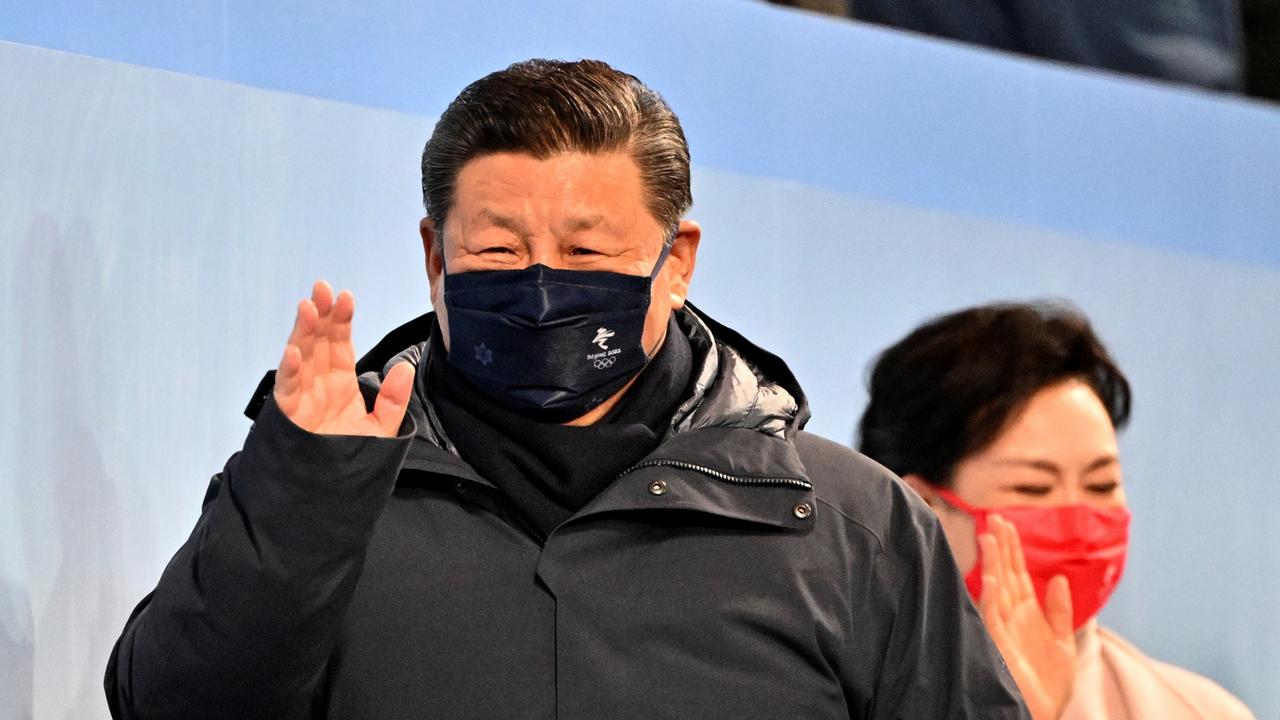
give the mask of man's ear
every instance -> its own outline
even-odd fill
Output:
[[[431,290],[432,300],[436,301],[436,296],[442,286],[440,280],[444,270],[444,262],[442,242],[438,241],[439,236],[436,231],[433,220],[428,217],[423,217],[419,226],[423,245],[425,266]]]
[[[922,476],[913,473],[909,473],[902,476],[902,480],[907,485],[936,512],[939,508],[940,500],[933,488]]]
[[[664,269],[668,274],[672,306],[675,310],[682,308],[688,296],[690,284],[696,263],[696,258],[701,236],[701,227],[693,220],[681,220],[668,257]]]

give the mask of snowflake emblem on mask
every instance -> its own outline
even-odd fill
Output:
[[[492,364],[493,360],[493,352],[483,342],[475,346],[474,351],[476,360],[486,367]]]

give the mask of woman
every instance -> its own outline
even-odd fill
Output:
[[[1115,432],[1128,421],[1130,386],[1082,315],[1051,304],[997,304],[968,309],[930,321],[884,352],[873,365],[869,379],[870,402],[860,422],[861,450],[901,476],[936,511],[967,585],[1036,720],[1102,718],[1253,718],[1247,707],[1216,684],[1193,673],[1146,657],[1119,636],[1098,626],[1095,616],[1120,580],[1127,548],[1129,518]]]

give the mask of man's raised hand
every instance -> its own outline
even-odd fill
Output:
[[[354,296],[348,291],[342,291],[335,299],[330,284],[322,280],[315,283],[311,297],[298,303],[296,319],[276,375],[274,398],[281,411],[295,424],[307,431],[318,434],[393,437],[397,434],[407,407],[414,375],[413,366],[407,362],[398,363],[385,375],[371,414],[367,411],[355,374],[355,354],[351,339],[351,326],[354,309]]]

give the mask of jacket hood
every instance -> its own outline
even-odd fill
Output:
[[[675,315],[677,323],[687,336],[694,351],[696,379],[693,394],[673,413],[670,433],[709,427],[748,429],[788,440],[805,425],[810,416],[807,399],[791,371],[780,358],[752,343],[735,331],[713,320],[687,302],[685,307]],[[382,375],[396,363],[406,360],[418,366],[429,353],[428,342],[435,319],[435,313],[426,313],[393,330],[357,363],[356,370],[366,388],[376,387]],[[439,446],[452,449],[432,408],[415,393],[409,409],[419,421],[419,435]]]
[[[684,331],[701,363],[693,396],[677,410],[672,420],[675,431],[704,427],[724,427],[754,429],[774,436],[790,438],[808,421],[810,415],[807,400],[795,377],[782,359],[752,343],[735,331],[715,321],[688,303],[676,316],[677,323]]]

